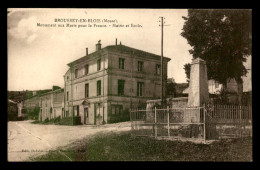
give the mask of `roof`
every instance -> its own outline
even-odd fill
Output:
[[[60,88],[62,89],[53,90],[49,89],[51,90],[48,89],[48,91],[44,93],[38,94],[36,94],[36,95],[29,98],[24,99],[26,100],[31,99],[35,97],[38,97],[46,95],[57,92],[62,91],[60,92],[64,92],[64,88]]]
[[[107,46],[98,51],[92,52],[94,53],[88,54],[87,58],[88,56],[90,59],[93,55],[94,56],[99,53],[103,51],[112,51],[121,52],[125,53],[134,54],[138,56],[145,57],[143,56],[148,56],[149,58],[160,59],[162,58],[160,57],[162,56],[158,55],[144,51],[127,46],[123,45],[109,45],[111,46]],[[69,66],[73,65],[72,64],[77,62],[81,60],[87,56],[84,56],[67,64]],[[168,63],[171,59],[167,57],[164,57],[164,60],[167,60]]]

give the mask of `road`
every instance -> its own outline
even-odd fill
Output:
[[[46,125],[34,124],[30,123],[33,121],[14,121],[12,122],[8,122],[8,161],[13,162],[30,161],[29,157],[33,157],[38,156],[56,148],[61,146],[65,146],[78,140],[95,134],[99,132],[114,131],[128,131],[131,129],[130,122],[126,122],[114,124],[110,124],[97,126],[88,125],[72,126],[50,125]]]

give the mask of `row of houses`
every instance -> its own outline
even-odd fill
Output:
[[[156,99],[160,98],[161,90],[161,56],[133,48],[120,44],[111,45],[104,48],[99,40],[96,46],[96,51],[88,55],[88,48],[86,48],[86,55],[78,59],[67,64],[69,68],[64,76],[64,88],[49,91],[49,92],[34,96],[21,102],[18,106],[18,111],[21,116],[25,112],[33,112],[37,107],[39,110],[38,120],[42,121],[55,118],[59,116],[62,118],[67,117],[80,117],[81,124],[99,124],[112,122],[113,118],[121,115],[131,108],[145,105],[147,100]],[[167,65],[171,58],[163,57],[163,83],[164,89],[163,94],[165,97],[165,93],[167,78]]]

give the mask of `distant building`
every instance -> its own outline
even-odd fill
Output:
[[[233,78],[234,79],[229,79],[227,82],[226,90],[225,91],[227,95],[228,99],[229,102],[232,103],[236,104],[243,99],[242,98],[243,88],[243,84],[241,83],[237,83],[237,81]],[[220,94],[223,89],[223,84],[222,84],[215,80],[211,79],[209,80],[208,81],[208,87],[209,93],[212,99],[214,96]],[[189,92],[189,87],[183,91],[184,94],[188,94]]]
[[[209,80],[208,81],[208,86],[209,94],[220,94],[220,93],[223,88],[223,84],[222,84],[215,80],[211,79]],[[227,82],[226,92],[231,93],[238,93],[239,87],[238,89],[239,84],[237,83],[235,79],[229,79]],[[185,94],[188,94],[189,90],[189,87],[187,87],[187,88],[183,90],[184,95]]]
[[[34,112],[38,112],[38,120],[43,121],[47,119],[48,118],[49,120],[60,116],[61,118],[64,106],[64,90],[57,86],[53,86],[53,88],[44,90],[35,91],[36,93],[28,98],[24,100],[17,103],[18,111],[18,117],[22,117],[29,116],[31,112],[32,113]]]
[[[122,45],[113,45],[101,48],[100,40],[96,45],[96,51],[88,55],[88,49],[86,49],[86,56],[76,60],[68,64],[69,69],[64,76],[65,85],[64,89],[65,97],[65,106],[63,114],[63,117],[70,116],[80,116],[82,124],[97,124],[113,122],[114,118],[119,117],[126,111],[132,107],[145,106],[146,100],[160,98],[161,90],[161,78],[160,63],[161,57],[157,55]],[[164,57],[163,63],[164,65],[164,90],[166,90],[167,70],[167,64],[171,59]]]

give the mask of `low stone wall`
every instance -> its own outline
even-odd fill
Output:
[[[167,106],[174,107],[182,108],[187,107],[188,99],[188,97],[180,97],[178,98],[167,98],[166,100]],[[161,104],[161,99],[156,99],[158,100],[149,100],[145,103],[147,103],[147,107],[146,109],[148,110],[155,107],[156,106],[160,106]]]
[[[187,108],[179,110],[179,114],[183,115],[180,117],[183,117],[182,122],[189,123],[196,123],[200,122],[200,112],[199,108],[188,108],[187,104],[188,102],[188,97],[182,97],[178,98],[167,98],[166,100],[167,106],[171,107],[172,108]],[[156,107],[158,107],[158,109],[161,105],[161,100],[159,99],[157,100],[148,100],[147,102],[147,106],[146,110],[148,110],[146,113],[146,121],[150,122],[154,122],[154,111],[148,111],[153,109]]]

